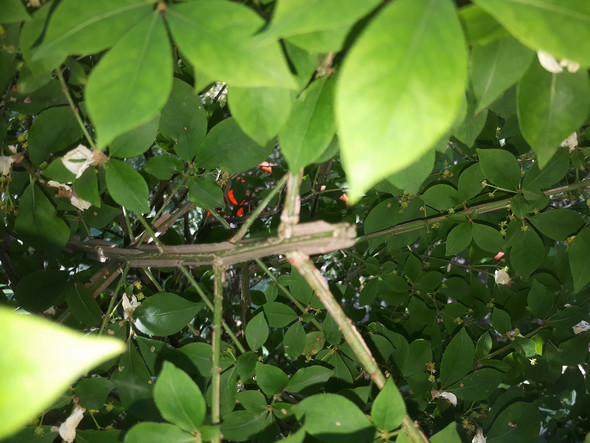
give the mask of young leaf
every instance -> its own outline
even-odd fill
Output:
[[[281,149],[292,171],[296,171],[314,162],[327,148],[335,134],[335,125],[333,105],[334,97],[334,79],[324,77],[313,82],[296,100],[288,120],[279,136]]]
[[[146,213],[150,211],[148,200],[149,194],[149,189],[143,177],[130,165],[119,160],[112,159],[105,165],[106,175],[105,174],[107,188],[114,201],[127,209],[140,213]]]
[[[0,334],[5,340],[0,358],[0,390],[3,394],[0,398],[0,415],[3,419],[0,423],[0,438],[6,437],[30,421],[40,412],[47,409],[58,396],[77,378],[96,365],[117,355],[125,349],[124,343],[111,338],[85,337],[68,329],[31,315],[20,315],[3,306],[0,310]]]
[[[440,380],[442,388],[446,388],[463,377],[473,369],[474,362],[475,350],[473,343],[466,330],[463,327],[453,338],[447,347],[442,357],[440,372]]]
[[[512,36],[508,36],[485,45],[478,45],[473,47],[471,57],[471,76],[474,92],[478,102],[474,112],[479,112],[487,107],[505,91],[522,77],[529,67],[535,54],[532,50],[524,46]]]
[[[215,80],[227,82],[230,86],[247,87],[270,87],[296,89],[297,85],[290,72],[278,42],[260,42],[260,38],[255,35],[265,23],[253,10],[243,5],[223,0],[202,0],[197,2],[177,3],[167,9],[166,18],[173,36],[180,49],[195,67]]]
[[[206,405],[205,400],[200,390],[191,378],[183,371],[177,368],[170,362],[164,361],[162,369],[155,384],[154,391],[154,400],[162,416],[168,421],[191,433],[197,432],[205,417],[206,411]]]
[[[590,269],[590,256],[587,251],[590,251],[590,227],[585,227],[575,238],[568,250],[569,262],[573,279],[575,292],[579,293],[590,280],[590,272],[587,271]]]
[[[401,395],[392,379],[390,378],[375,399],[372,406],[371,412],[371,416],[375,425],[381,430],[388,431],[393,430],[400,426],[406,413],[406,409],[405,404]]]
[[[256,380],[260,388],[265,394],[270,396],[280,394],[285,388],[289,381],[288,376],[278,367],[258,362],[256,365]]]
[[[159,125],[159,129],[162,134],[175,142],[174,149],[180,158],[187,162],[191,162],[195,156],[198,148],[203,141],[207,130],[207,116],[201,99],[192,87],[185,82],[175,78],[173,81],[173,87],[172,92],[168,101],[162,110]]]
[[[172,60],[170,46],[163,21],[158,13],[154,12],[151,16],[145,17],[119,40],[115,46],[102,58],[89,77],[86,92],[86,103],[90,117],[96,128],[98,138],[97,142],[98,148],[104,148],[118,136],[151,120],[165,104],[172,88]]]
[[[384,178],[406,167],[422,156],[452,126],[463,99],[467,75],[467,55],[462,31],[451,0],[399,0],[385,6],[367,27],[345,58],[336,90],[336,115],[344,167],[350,184],[349,199],[353,202],[359,199],[363,192]],[[372,116],[359,123],[359,115]]]
[[[291,111],[293,94],[290,90],[279,88],[248,88],[232,87],[228,93],[228,102],[232,115],[244,133],[259,144],[264,145],[277,135],[286,123]]]
[[[517,160],[512,154],[505,150],[499,149],[477,149],[477,154],[480,161],[479,163],[485,178],[494,184],[500,187],[512,190],[518,190],[520,183],[521,176],[520,167]]]
[[[63,150],[78,140],[82,137],[82,131],[72,111],[69,107],[57,107],[50,108],[40,113],[35,119],[28,134],[30,159],[35,165],[39,165],[44,161]]]
[[[258,314],[249,321],[246,327],[246,340],[249,346],[253,350],[257,350],[265,343],[268,338],[269,334],[269,329],[263,312],[259,312]]]
[[[161,292],[146,298],[134,312],[135,324],[139,330],[146,334],[165,337],[174,334],[183,329],[192,318],[203,308],[202,304],[193,303],[175,294],[165,292]]]
[[[525,2],[506,0],[474,0],[475,3],[494,17],[511,33],[526,45],[535,50],[542,49],[558,57],[564,57],[585,65],[590,65],[590,28],[587,24],[590,20],[590,4],[585,0],[572,0],[565,2],[558,0],[529,0]]]

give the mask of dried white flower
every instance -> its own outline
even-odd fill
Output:
[[[82,199],[77,196],[73,190],[69,185],[52,180],[47,181],[47,185],[51,187],[60,189],[60,192],[58,192],[57,197],[69,197],[71,204],[75,207],[83,211],[91,207],[92,205],[91,203]],[[63,194],[62,190],[63,188]]]
[[[71,195],[73,196],[70,199],[70,203],[75,207],[83,211],[90,208],[92,205],[91,203],[82,199],[81,199],[75,195]]]
[[[70,415],[65,422],[60,425],[59,429],[59,433],[62,439],[68,443],[73,443],[76,436],[76,429],[78,425],[82,420],[85,409],[80,406],[76,404]]]
[[[75,174],[78,179],[83,173],[94,161],[94,159],[92,151],[83,145],[81,144],[75,148],[67,153],[62,159],[64,166],[70,171]]]
[[[482,428],[478,428],[475,435],[472,440],[472,443],[486,443],[487,439],[483,434],[483,430]]]
[[[133,319],[133,313],[136,308],[141,305],[134,294],[132,297],[130,301],[126,294],[123,294],[122,300],[122,304],[124,311],[124,318],[127,319]]]
[[[496,270],[495,273],[495,280],[496,284],[503,285],[510,285],[511,283],[511,279],[508,273],[506,268],[502,268],[504,269]]]
[[[573,73],[577,72],[580,67],[579,63],[565,59],[558,62],[554,56],[542,50],[538,50],[537,54],[539,62],[543,68],[549,72],[554,73],[559,73],[563,72],[563,68],[567,68],[568,72]]]
[[[9,149],[11,153],[16,154],[18,150],[16,146],[14,145],[8,145],[8,149]]]
[[[571,153],[578,145],[578,141],[577,134],[578,133],[574,132],[563,141],[560,145],[562,147],[568,147],[570,152]]]
[[[450,402],[455,408],[457,404],[457,398],[455,394],[449,392],[443,391],[432,390],[431,393],[433,399],[438,398],[443,398]]]
[[[0,156],[0,174],[4,176],[9,175],[11,170],[11,167],[14,162],[14,158],[11,156]]]
[[[590,323],[589,323],[586,321],[580,321],[580,322],[572,327],[574,333],[577,335],[583,332],[590,330]]]

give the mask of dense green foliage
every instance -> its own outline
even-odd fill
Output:
[[[0,241],[0,437],[9,442],[94,442],[314,441],[554,442],[583,440],[590,430],[589,334],[590,286],[590,82],[590,3],[586,0],[194,0],[190,1],[122,0],[0,0],[0,211],[4,221]],[[326,280],[319,283],[296,250],[309,253]]]

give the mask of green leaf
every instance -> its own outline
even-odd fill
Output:
[[[304,34],[299,34],[288,38],[287,41],[308,52],[311,54],[325,54],[331,52],[339,52],[344,47],[347,37],[351,30],[349,26],[341,27],[323,31],[317,31]]]
[[[570,235],[578,231],[584,224],[582,217],[575,211],[568,209],[559,209],[557,210],[551,210],[529,218],[529,220],[534,227],[542,234],[554,240],[561,241],[565,240]]]
[[[40,113],[35,119],[29,133],[29,152],[31,160],[35,165],[39,165],[44,161],[63,150],[78,140],[82,137],[82,131],[72,111],[69,107],[54,107],[46,110]]]
[[[569,154],[566,150],[559,149],[541,171],[539,168],[538,163],[534,163],[523,180],[523,189],[526,198],[527,192],[533,192],[542,189],[547,189],[552,185],[559,182],[566,174],[569,168],[570,162]]]
[[[157,113],[156,116],[148,122],[117,137],[110,143],[109,150],[110,155],[121,158],[132,157],[140,155],[147,151],[154,142],[158,131],[158,123],[161,116]]]
[[[31,312],[42,312],[57,303],[62,296],[67,282],[67,272],[50,269],[38,269],[22,277],[18,282],[14,290],[14,295],[20,306],[24,309]]]
[[[485,251],[496,253],[502,250],[505,242],[502,236],[498,230],[485,224],[476,222],[472,224],[472,233],[474,242],[482,249]]]
[[[177,368],[170,362],[164,361],[162,369],[155,384],[154,391],[154,400],[160,412],[165,419],[186,431],[192,433],[197,432],[205,417],[206,409],[206,405],[205,400],[200,390],[191,378],[183,371]]]
[[[480,359],[488,355],[491,350],[492,346],[492,341],[490,336],[488,332],[484,332],[480,337],[476,345],[475,354],[476,359]]]
[[[473,369],[475,352],[473,342],[463,327],[453,338],[447,347],[442,357],[441,363],[440,374],[441,387],[446,388],[463,377]]]
[[[520,274],[525,279],[543,263],[545,259],[545,250],[543,242],[535,231],[525,224],[524,229],[520,229],[516,231],[511,240],[510,261],[514,270]]]
[[[566,2],[559,0],[529,0],[525,1],[503,0],[474,0],[474,2],[494,17],[512,34],[533,50],[542,49],[558,57],[564,57],[585,65],[590,65],[590,28],[587,24],[590,20],[590,4],[585,0],[570,0]]]
[[[248,411],[255,413],[259,413],[268,410],[268,405],[265,396],[260,391],[248,390],[247,390],[236,393],[236,402],[238,402]]]
[[[478,112],[475,111],[476,104],[475,97],[471,91],[468,91],[466,98],[466,114],[461,124],[454,128],[452,132],[454,136],[468,147],[472,147],[485,126],[488,115],[488,111]]]
[[[66,300],[69,310],[74,318],[88,327],[97,327],[100,325],[102,318],[102,312],[96,300],[92,295],[92,290],[84,285],[75,283],[66,288]],[[46,287],[50,288],[53,286],[48,286]]]
[[[197,206],[202,208],[211,209],[220,207],[224,205],[223,191],[211,177],[193,177],[188,178],[187,184],[189,191],[190,200]]]
[[[492,312],[491,319],[492,327],[498,332],[503,335],[512,330],[512,321],[510,316],[507,312],[503,310],[498,308],[494,308]]]
[[[525,441],[533,441],[538,437],[540,425],[540,416],[538,406],[534,403],[517,402],[511,404],[496,417],[491,427],[486,436],[488,443],[519,443]]]
[[[168,423],[162,423],[145,422],[134,425],[125,436],[125,443],[144,443],[148,441],[152,443],[196,443],[200,441],[197,437],[183,431],[176,426]]]
[[[555,301],[556,298],[553,294],[551,290],[536,280],[533,280],[532,286],[528,293],[527,300],[528,307],[532,315],[541,319],[545,319],[553,313]]]
[[[452,229],[449,233],[447,237],[446,244],[446,255],[449,256],[457,254],[465,250],[471,244],[472,238],[472,229],[470,223],[462,223]]]
[[[162,110],[159,124],[160,132],[166,137],[175,142],[174,149],[181,159],[187,162],[191,162],[197,153],[198,148],[204,140],[207,129],[207,116],[200,97],[191,86],[180,80],[175,78],[173,81],[173,87],[172,92],[168,101]]]
[[[71,54],[90,54],[99,52],[110,47],[120,40],[125,33],[143,19],[151,15],[153,8],[149,3],[143,0],[106,0],[84,4],[75,0],[65,0],[60,3],[52,14],[42,44],[34,52],[33,60],[37,60],[50,58],[59,59]]]
[[[251,319],[246,326],[246,340],[249,347],[253,350],[257,350],[265,343],[268,338],[269,334],[269,328],[265,318],[263,312],[259,312],[256,316]]]
[[[384,178],[407,167],[429,150],[451,127],[462,102],[467,78],[467,55],[462,31],[451,0],[399,0],[385,6],[369,24],[345,58],[340,74],[336,94],[336,113],[343,163],[350,185],[349,199],[353,202],[357,201],[364,191]],[[359,116],[371,116],[359,124]]]
[[[9,23],[15,23],[30,20],[30,17],[25,8],[21,0],[2,0],[2,14],[0,17],[0,23],[4,24]]]
[[[334,97],[334,80],[326,76],[313,82],[298,98],[295,102],[291,113],[286,124],[280,132],[279,137],[281,149],[292,171],[296,171],[312,163],[320,157],[333,139],[335,132],[335,120],[333,107]]]
[[[144,171],[152,175],[160,180],[169,180],[176,173],[184,172],[184,162],[175,156],[165,155],[151,157],[144,166]]]
[[[500,187],[512,190],[518,190],[520,185],[521,173],[520,167],[515,157],[508,151],[500,149],[477,149],[477,154],[479,158],[479,163],[484,176],[488,180],[492,183]]]
[[[50,407],[53,401],[76,379],[95,366],[123,352],[125,345],[120,341],[111,338],[85,337],[68,329],[31,315],[18,314],[4,307],[0,307],[0,334],[4,339],[3,349],[0,355],[0,390],[3,394],[0,398],[0,438],[7,437],[33,419],[36,415]]]
[[[372,406],[371,412],[371,416],[375,425],[381,430],[388,431],[393,430],[400,426],[406,413],[406,409],[405,404],[401,395],[392,379],[390,378],[375,399]]]
[[[334,375],[334,371],[322,366],[311,366],[309,367],[304,367],[297,370],[297,371],[291,378],[285,389],[285,390],[296,393],[300,393],[306,389],[313,386],[322,386]]]
[[[227,82],[230,86],[247,87],[270,87],[296,89],[297,85],[290,72],[279,45],[277,41],[260,43],[260,38],[255,35],[265,23],[253,10],[243,5],[223,0],[201,0],[197,2],[179,3],[167,8],[166,17],[174,40],[193,66],[215,80]]]
[[[457,195],[457,190],[451,186],[446,184],[437,184],[430,187],[418,197],[421,199],[428,205],[440,211],[446,211],[460,204],[460,201]]]
[[[144,179],[138,171],[128,164],[116,159],[112,159],[105,165],[106,175],[105,174],[107,188],[114,201],[127,209],[140,213],[146,213],[150,211],[148,200],[149,194],[149,189]]]
[[[232,441],[245,441],[257,435],[269,424],[267,418],[269,416],[268,412],[256,413],[258,414],[245,410],[231,412],[223,417],[223,421],[221,431],[225,439]]]
[[[194,166],[206,168],[219,168],[231,173],[243,172],[256,166],[266,159],[272,150],[272,144],[261,146],[248,137],[240,128],[233,118],[228,118],[214,126],[207,135],[203,143],[198,150]]]
[[[93,377],[91,378],[84,378],[77,384],[74,393],[79,400],[79,404],[86,409],[100,409],[103,407],[108,395],[116,386],[108,379],[100,377]]]
[[[299,419],[305,415],[305,428],[307,432],[325,442],[335,442],[342,441],[343,435],[349,441],[370,441],[375,430],[365,415],[353,402],[342,396],[334,394],[319,394],[308,397],[296,405],[292,409]]]
[[[64,248],[68,241],[70,236],[70,231],[67,225],[62,219],[58,217],[55,209],[51,202],[35,184],[31,184],[25,190],[20,198],[19,205],[19,213],[14,223],[16,231],[23,241],[51,256],[56,255],[60,250]]]
[[[458,197],[462,200],[466,201],[478,195],[482,189],[481,183],[484,179],[484,176],[481,170],[479,163],[475,163],[462,171],[458,183]]]
[[[268,396],[276,395],[282,392],[288,384],[289,380],[288,376],[279,368],[275,366],[265,364],[258,362],[256,365],[256,381],[261,390]]]
[[[286,89],[278,88],[248,88],[232,87],[228,92],[228,102],[232,115],[244,133],[259,144],[264,145],[277,135],[287,121],[291,112],[292,104],[292,92]]]
[[[379,4],[379,0],[368,0],[361,2],[354,0],[279,0],[274,10],[273,19],[263,35],[282,38],[296,35],[337,28],[349,27],[356,21],[367,14]]]
[[[459,16],[466,33],[467,42],[472,45],[486,45],[500,38],[510,35],[494,18],[478,6],[472,4],[468,4],[459,10]]]
[[[152,120],[164,105],[172,88],[172,62],[171,51],[165,27],[157,10],[150,16],[145,17],[119,40],[116,44],[100,61],[89,77],[86,92],[86,103],[90,117],[96,128],[98,148],[103,148],[112,142],[116,137]]]
[[[387,180],[395,186],[405,191],[411,195],[416,195],[420,189],[421,185],[429,176],[433,169],[435,161],[435,153],[433,150],[429,150],[412,164],[405,168],[389,176]]]
[[[252,377],[255,373],[255,366],[258,360],[258,356],[255,352],[249,351],[240,355],[237,360],[237,370],[239,375],[242,380]]]
[[[135,324],[139,330],[146,334],[165,337],[174,334],[185,327],[203,307],[203,305],[191,302],[175,294],[164,292],[160,292],[149,297],[142,301],[140,306],[134,310]]]
[[[263,305],[264,312],[267,318],[269,326],[275,328],[281,328],[286,326],[299,317],[292,308],[283,303],[275,302],[271,302]]]
[[[195,342],[184,345],[178,350],[185,355],[196,368],[199,375],[206,378],[211,377],[212,363],[212,349],[211,344],[200,342]]]
[[[548,72],[538,63],[534,63],[518,84],[517,95],[518,119],[523,136],[537,155],[539,162],[539,167],[543,168],[551,158],[563,140],[576,130],[585,122],[590,104],[590,84],[586,72],[580,71],[576,73],[563,72],[558,74]]]
[[[304,351],[306,343],[306,338],[304,329],[299,321],[297,321],[287,329],[283,341],[284,349],[286,354],[292,359],[296,359]]]
[[[461,439],[456,429],[456,423],[452,421],[448,426],[431,437],[430,440],[431,443],[461,443]]]
[[[485,45],[478,45],[473,47],[471,57],[471,76],[473,89],[478,102],[474,112],[479,112],[487,107],[511,86],[515,84],[524,74],[528,70],[535,53],[523,45],[511,35],[494,41]]]
[[[101,204],[98,186],[98,171],[93,167],[88,167],[74,183],[75,192],[78,197],[89,202],[96,207],[100,207]],[[59,159],[58,159],[59,163],[64,163]]]
[[[590,256],[587,251],[590,251],[590,226],[583,229],[575,238],[568,250],[569,262],[574,284],[574,292],[579,293],[590,280],[590,272],[587,271],[590,269]]]

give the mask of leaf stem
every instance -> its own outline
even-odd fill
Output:
[[[213,266],[214,276],[214,303],[212,333],[212,353],[211,410],[212,408],[211,416],[213,425],[220,423],[220,395],[221,373],[220,361],[221,345],[222,308],[223,298],[223,285],[225,273],[225,268],[222,261],[218,260]]]
[[[164,253],[164,251],[162,247],[162,243],[160,241],[156,236],[154,232],[149,224],[141,214],[137,213],[135,213],[135,214],[137,218],[144,227],[144,228],[149,235],[153,240],[156,247],[160,253]]]
[[[121,288],[125,282],[130,266],[131,265],[127,264],[121,273],[119,281],[116,287],[111,296],[111,301],[110,299],[109,305],[107,309],[107,314],[105,314],[101,325],[98,333],[99,337],[103,332],[107,325],[108,321],[113,314],[113,310],[115,303],[115,301]]]

